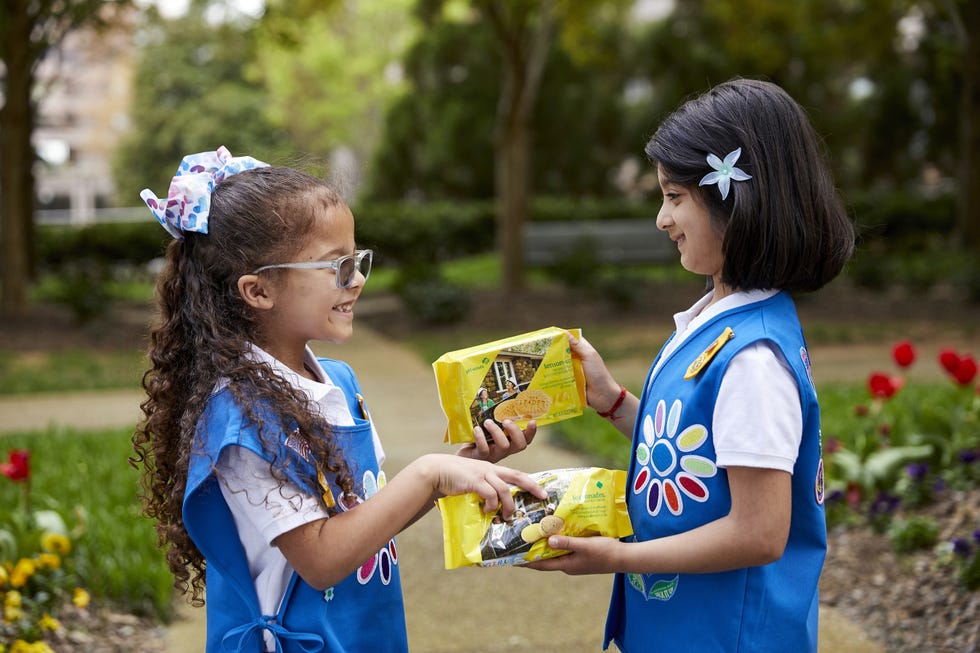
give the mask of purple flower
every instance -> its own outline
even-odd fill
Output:
[[[964,464],[970,464],[977,461],[978,457],[978,451],[971,449],[959,450],[958,454],[959,460]]]
[[[886,492],[880,492],[871,504],[869,508],[870,517],[874,517],[880,515],[893,513],[898,507],[900,503],[900,497],[895,495],[891,495]]]
[[[972,553],[972,548],[969,542],[963,538],[953,538],[951,542],[952,543],[953,553],[962,557],[967,557]]]
[[[980,529],[973,531],[973,538],[975,542],[980,543]]]
[[[914,462],[907,466],[906,470],[909,477],[916,481],[922,481],[928,473],[929,469],[928,463],[920,462]]]

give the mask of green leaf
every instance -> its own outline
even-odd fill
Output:
[[[932,452],[932,445],[920,445],[918,446],[898,447],[880,450],[871,455],[865,463],[866,471],[873,480],[881,480],[889,478],[899,468],[911,462],[928,458]]]

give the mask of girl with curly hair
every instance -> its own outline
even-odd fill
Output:
[[[384,453],[353,370],[345,362],[315,357],[307,343],[312,340],[342,343],[352,335],[354,306],[371,270],[372,251],[355,249],[353,215],[341,197],[321,180],[293,169],[269,166],[250,157],[234,157],[224,148],[185,157],[164,200],[145,189],[140,196],[172,236],[157,284],[159,319],[150,334],[142,420],[134,436],[134,464],[142,466],[145,514],[152,518],[177,584],[198,606],[207,595],[207,651],[408,651],[394,536],[433,506],[433,497],[475,491],[484,498],[488,512],[500,506],[509,515],[514,508],[508,484],[513,483],[539,495],[544,492],[526,474],[493,464],[508,454],[522,450],[535,436],[533,424],[523,431],[511,423],[477,428],[476,441],[454,455],[430,454],[414,460],[388,482],[381,468]]]

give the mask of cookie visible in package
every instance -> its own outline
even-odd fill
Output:
[[[483,513],[481,499],[475,493],[441,498],[438,503],[443,523],[445,566],[450,569],[462,566],[490,566],[517,565],[561,555],[566,552],[548,547],[547,538],[551,535],[627,537],[633,533],[627,511],[625,495],[626,471],[587,467],[552,470],[535,473],[531,475],[547,492],[547,499],[541,499],[512,486],[516,510],[509,519],[504,519],[500,511],[491,514]]]
[[[509,418],[523,428],[532,419],[543,425],[581,415],[585,406],[585,380],[580,361],[572,356],[566,330],[555,327],[548,328],[444,354],[433,363],[441,406],[448,419],[445,441],[451,443],[472,442],[474,426],[483,424],[488,419],[500,424]],[[576,329],[570,332],[578,338],[581,332]]]

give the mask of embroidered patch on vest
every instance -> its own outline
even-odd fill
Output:
[[[824,464],[822,457],[819,461],[815,481],[815,497],[818,505],[823,505],[825,497],[825,487]]]
[[[643,415],[634,455],[637,464],[632,483],[632,491],[636,496],[646,492],[646,509],[651,516],[657,517],[664,508],[675,516],[682,515],[688,500],[701,503],[708,501],[710,493],[704,480],[713,477],[717,474],[717,467],[713,460],[703,455],[699,455],[698,450],[709,441],[709,431],[706,425],[695,423],[680,429],[683,404],[679,399],[674,399],[668,412],[665,399],[660,399],[657,404],[653,415]]]
[[[371,556],[355,573],[357,581],[360,585],[365,585],[377,574],[383,585],[389,585],[394,575],[394,568],[398,563],[398,556],[395,540],[391,539],[388,543]],[[363,497],[355,495],[351,497],[345,495],[340,504],[342,510],[347,511],[376,495],[378,491],[386,485],[386,476],[384,472],[379,470],[377,476],[370,470],[366,470],[363,475],[361,481],[364,493]]]
[[[645,600],[656,599],[654,600],[669,601],[675,593],[679,582],[679,575],[667,580],[655,580],[647,589],[643,574],[629,573],[627,577],[631,587],[639,592],[643,595]]]
[[[730,339],[734,337],[734,332],[730,327],[726,327],[722,333],[711,345],[698,355],[696,359],[689,366],[683,378],[687,380],[691,379],[698,375],[707,365],[717,353]]]
[[[800,357],[806,371],[809,380],[812,386],[816,387],[815,386],[811,370],[811,365],[807,350],[805,347],[800,347]]]
[[[285,443],[287,447],[293,450],[302,457],[303,460],[309,462],[311,450],[307,441],[304,440],[300,435],[299,429],[295,429],[287,438]]]

